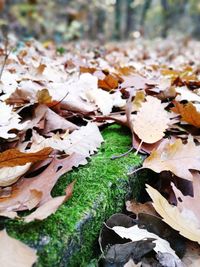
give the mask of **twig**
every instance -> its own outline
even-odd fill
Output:
[[[133,147],[131,147],[128,151],[122,154],[113,156],[112,155],[111,160],[112,160],[126,156],[135,148]]]

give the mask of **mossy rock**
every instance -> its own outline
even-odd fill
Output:
[[[105,141],[102,145],[97,154],[93,156],[87,165],[73,170],[60,178],[53,191],[53,196],[62,195],[67,184],[76,179],[77,181],[74,188],[73,197],[66,203],[53,215],[43,221],[38,221],[26,224],[15,220],[10,220],[4,218],[0,219],[0,228],[6,227],[9,234],[14,237],[37,249],[39,258],[36,267],[62,267],[71,266],[73,267],[86,266],[90,260],[94,255],[96,241],[103,222],[112,214],[121,210],[123,205],[129,182],[127,172],[141,163],[141,158],[131,153],[125,156],[111,161],[111,156],[120,154],[125,152],[130,148],[131,142],[131,136],[128,130],[116,125],[112,125],[104,129],[102,133]],[[132,191],[133,196],[137,196],[144,183],[136,179],[133,183]]]

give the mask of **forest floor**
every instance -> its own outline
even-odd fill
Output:
[[[200,266],[200,219],[199,215],[200,161],[200,67],[199,42],[188,38],[175,40],[169,39],[163,40],[159,39],[152,41],[142,40],[102,45],[87,42],[71,43],[58,47],[51,42],[42,43],[32,40],[17,45],[5,42],[1,47],[0,142],[0,226],[0,261],[3,267],[20,266],[26,267],[34,265],[38,267],[84,266]]]

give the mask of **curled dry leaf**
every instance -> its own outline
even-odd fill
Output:
[[[1,153],[0,154],[0,168],[5,167],[10,167],[21,166],[26,164],[30,162],[32,163],[46,159],[53,150],[53,149],[49,147],[46,147],[40,150],[40,151],[29,153],[20,152],[18,149],[9,149]]]
[[[28,171],[31,165],[31,163],[26,163],[25,165],[21,166],[8,167],[4,167],[0,168],[0,186],[6,186],[10,185],[14,183],[24,174]]]
[[[143,168],[148,168],[158,173],[165,171],[170,171],[179,177],[192,181],[193,177],[190,171],[192,169],[196,170],[200,170],[200,147],[195,144],[192,137],[188,137],[188,144],[183,144],[181,139],[176,139],[172,144],[168,139],[163,148],[163,144],[156,149],[158,150],[153,150],[148,158],[146,158],[143,164]]]
[[[22,242],[15,239],[11,237],[7,234],[6,230],[2,230],[1,232],[0,230],[0,259],[1,267],[32,267],[33,264],[37,261],[37,257],[36,252],[35,250],[22,243]]]
[[[147,101],[141,104],[141,107],[137,114],[133,116],[133,129],[134,131],[141,140],[146,143],[154,143],[162,139],[170,121],[168,114],[168,113],[164,108],[164,106],[160,103],[162,102],[154,97],[148,96],[146,98]]]
[[[200,112],[198,112],[195,106],[190,102],[186,104],[182,104],[178,102],[174,101],[173,103],[175,107],[174,107],[171,109],[172,111],[181,115],[181,120],[186,122],[198,128],[200,128]]]
[[[178,207],[170,205],[166,199],[156,190],[150,186],[148,184],[146,189],[151,198],[152,199],[154,208],[163,219],[163,221],[167,223],[169,225],[174,229],[180,232],[181,235],[189,239],[190,240],[198,242],[200,245],[200,222],[194,221],[192,217],[187,216],[181,212],[178,208]]]

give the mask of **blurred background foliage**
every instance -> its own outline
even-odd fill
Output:
[[[166,37],[169,35],[178,35],[191,36],[196,38],[200,38],[200,0],[100,0],[56,0],[52,1],[46,0],[26,0],[22,1],[16,0],[0,0],[0,8],[1,12],[0,25],[6,24],[9,28],[9,32],[13,32],[18,38],[29,37],[34,37],[43,41],[50,40],[54,40],[58,42],[69,40],[88,39],[98,40],[104,42],[110,40],[123,40],[123,39],[144,37],[148,38],[161,37]]]

